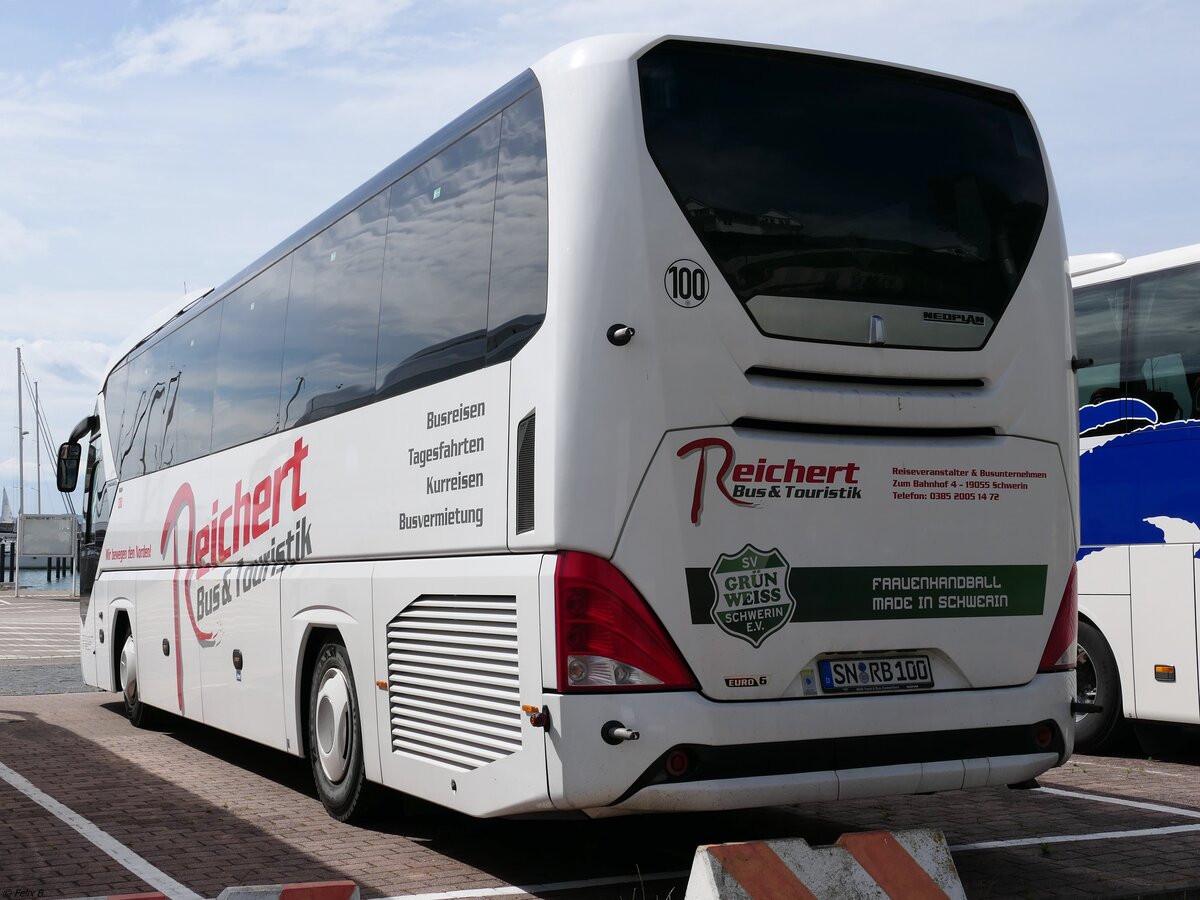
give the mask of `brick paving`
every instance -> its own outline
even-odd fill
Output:
[[[943,830],[952,848],[985,841],[1073,836],[1200,823],[1200,752],[1168,760],[1080,757],[1041,778],[1044,787],[1166,805],[1185,812],[1144,810],[1040,791],[999,789],[717,814],[574,821],[475,820],[389,794],[385,811],[366,827],[344,826],[328,818],[314,794],[306,762],[175,718],[156,730],[134,730],[124,718],[117,695],[93,692],[40,696],[0,696],[0,761],[178,881],[207,898],[229,885],[349,878],[360,884],[364,898],[625,876],[631,881],[618,886],[537,895],[640,900],[683,896],[684,879],[637,881],[638,873],[686,872],[697,844],[795,836],[821,846],[850,831],[931,827]],[[1200,832],[956,851],[955,860],[969,897],[1127,897],[1200,891]],[[21,793],[0,781],[0,891],[31,891],[45,898],[82,897],[148,890],[146,885]],[[0,666],[0,685],[17,669]]]

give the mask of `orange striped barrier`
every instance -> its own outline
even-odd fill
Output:
[[[895,900],[965,900],[965,894],[945,838],[938,830],[919,829],[899,832],[874,832],[843,835],[832,847],[813,848],[801,839],[793,839],[700,846],[696,851],[684,900],[847,900],[851,898],[891,898]]]

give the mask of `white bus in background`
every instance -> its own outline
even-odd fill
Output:
[[[84,680],[123,693],[135,725],[160,709],[311,759],[320,795],[334,817],[354,817],[376,783],[478,816],[577,810],[596,817],[649,811],[726,809],[1022,782],[1067,759],[1073,743],[1077,492],[1072,345],[1060,214],[1039,136],[1013,92],[904,67],[810,52],[693,39],[622,36],[584,40],[549,55],[224,284],[121,349],[77,441],[90,438],[88,527],[99,546],[98,573],[82,614]]]
[[[1113,253],[1071,257],[1078,355],[1093,362],[1078,372],[1082,525],[1079,576],[1080,647],[1078,681],[1080,700],[1103,707],[1103,712],[1084,715],[1076,726],[1079,749],[1096,750],[1121,731],[1126,719],[1135,720],[1146,751],[1156,753],[1167,743],[1157,724],[1200,725],[1200,686],[1197,668],[1196,574],[1200,552],[1200,478],[1196,464],[1200,425],[1200,244],[1129,259]]]

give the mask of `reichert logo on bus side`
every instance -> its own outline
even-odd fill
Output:
[[[733,446],[723,438],[705,437],[690,441],[677,451],[677,456],[682,459],[694,453],[698,453],[695,485],[690,517],[692,523],[698,525],[702,511],[708,451],[713,448],[722,452],[721,461],[713,479],[718,491],[733,505],[756,508],[771,500],[789,501],[808,500],[857,500],[863,497],[858,480],[863,467],[853,461],[807,461],[803,463],[792,457],[778,461],[759,456],[754,463],[737,463]]]
[[[269,549],[225,574],[220,582],[208,587],[197,587],[196,593],[201,605],[198,616],[191,584],[257,540],[264,539],[283,522],[285,497],[293,515],[307,504],[307,494],[301,487],[301,470],[310,450],[302,438],[296,438],[291,455],[250,488],[240,480],[232,487],[232,501],[222,509],[219,499],[211,502],[212,518],[197,530],[197,502],[190,482],[182,482],[167,509],[158,550],[163,560],[173,566],[174,632],[178,704],[183,712],[183,672],[181,648],[181,599],[195,637],[202,648],[216,645],[218,633],[202,629],[198,622],[312,552],[311,528],[305,515],[297,518],[284,535],[272,535]]]

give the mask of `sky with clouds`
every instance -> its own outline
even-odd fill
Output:
[[[1030,107],[1048,148],[1072,254],[1113,249],[1133,256],[1200,241],[1200,53],[1200,5],[1188,0],[837,0],[691,0],[180,0],[0,0],[0,483],[17,502],[16,346],[38,388],[56,441],[93,408],[95,391],[114,347],[157,310],[190,289],[217,285],[545,53],[576,38],[607,32],[675,33],[759,41],[870,57],[957,74],[1015,88]],[[26,510],[36,511],[32,434],[26,440]],[[60,512],[48,457],[43,464],[43,512]]]

